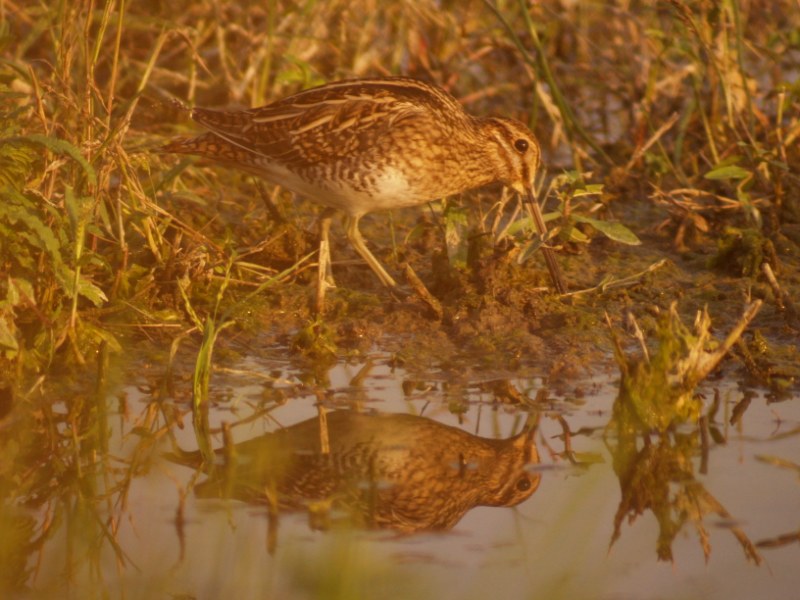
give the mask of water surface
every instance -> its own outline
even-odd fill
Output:
[[[199,497],[193,486],[209,479],[205,472],[164,459],[174,449],[196,450],[198,445],[187,400],[154,377],[162,368],[156,364],[105,392],[107,455],[84,457],[82,483],[37,505],[31,500],[14,508],[35,519],[34,530],[47,532],[25,559],[30,572],[26,583],[35,596],[60,596],[65,589],[75,596],[237,598],[680,598],[794,598],[800,579],[798,448],[800,412],[796,398],[770,403],[766,395],[722,380],[701,388],[709,404],[717,393],[720,405],[710,423],[707,451],[696,427],[688,427],[665,440],[638,441],[634,455],[621,453],[619,439],[610,423],[617,390],[611,374],[560,385],[558,393],[548,389],[540,377],[509,378],[508,374],[467,372],[463,378],[436,372],[412,376],[378,353],[368,363],[336,364],[319,384],[285,361],[248,357],[214,374],[209,422],[213,447],[223,447],[222,423],[230,425],[228,447],[294,425],[333,411],[416,415],[485,439],[509,439],[538,422],[533,439],[540,463],[532,459],[526,468],[539,484],[529,497],[514,507],[474,507],[446,531],[399,533],[391,529],[348,525],[347,515],[335,507],[327,514],[314,502],[315,519],[305,509],[270,511],[268,503]],[[753,397],[744,415],[731,425],[734,407],[747,394]],[[795,534],[794,541],[778,545],[778,537]],[[572,453],[566,453],[565,426]],[[460,469],[478,468],[466,460]]]

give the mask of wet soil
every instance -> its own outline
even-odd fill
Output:
[[[621,221],[640,237],[641,245],[630,246],[615,242],[585,228],[592,241],[586,245],[558,240],[558,257],[571,291],[562,297],[552,293],[540,252],[524,264],[518,264],[519,247],[507,241],[493,248],[476,226],[466,237],[481,243],[470,243],[465,266],[455,266],[448,260],[442,223],[413,210],[399,211],[391,222],[385,214],[374,214],[364,220],[363,233],[374,253],[400,282],[405,263],[411,267],[441,306],[440,312],[413,290],[402,298],[386,289],[351,249],[338,225],[334,225],[332,254],[337,287],[328,290],[324,314],[313,314],[315,268],[313,263],[290,282],[267,291],[238,316],[242,325],[232,337],[247,346],[281,344],[299,360],[321,361],[362,356],[379,350],[410,372],[455,371],[466,368],[484,370],[488,373],[536,373],[554,384],[594,372],[615,370],[606,314],[620,333],[625,331],[632,314],[647,337],[656,320],[674,301],[685,323],[690,326],[697,311],[707,306],[715,334],[720,338],[737,322],[747,302],[761,298],[765,304],[727,364],[755,384],[782,391],[796,386],[799,373],[797,344],[800,322],[791,299],[800,294],[800,251],[790,239],[776,235],[777,242],[728,225],[729,233],[693,231],[691,236],[664,210],[644,201],[617,204],[606,218]],[[293,233],[281,236],[299,243],[297,254],[314,251],[314,234],[288,221],[281,225]],[[761,263],[770,264],[779,288],[770,285],[761,268]],[[401,242],[413,227],[412,242]],[[389,239],[401,240],[393,253]],[[624,332],[622,337],[634,344],[633,337]],[[397,219],[415,219],[406,225]]]

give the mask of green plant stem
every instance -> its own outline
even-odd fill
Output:
[[[525,20],[527,28],[537,52],[538,62],[523,44],[499,9],[489,0],[484,0],[484,4],[494,13],[525,60],[536,71],[542,74],[549,87],[566,127],[567,134],[571,142],[576,135],[590,146],[604,162],[610,165],[615,163],[594,140],[576,118],[569,105],[566,101],[545,57],[545,52],[524,0],[519,0],[519,5]],[[577,156],[574,150],[572,155]]]

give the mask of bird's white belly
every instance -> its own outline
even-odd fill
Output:
[[[414,187],[405,175],[397,168],[389,166],[370,172],[355,182],[350,181],[347,177],[335,176],[326,179],[308,180],[280,165],[270,164],[259,173],[269,180],[280,185],[321,205],[336,208],[352,215],[362,215],[370,212],[418,205],[431,200]]]

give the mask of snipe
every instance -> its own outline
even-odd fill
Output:
[[[522,503],[537,490],[542,476],[534,469],[540,461],[535,442],[536,428],[531,426],[515,436],[504,439],[484,438],[421,416],[405,414],[363,414],[345,409],[327,413],[325,428],[330,444],[325,452],[320,440],[321,422],[315,418],[218,450],[213,464],[204,464],[199,452],[179,452],[166,455],[170,461],[205,470],[210,476],[195,487],[196,496],[206,498],[229,497],[253,503],[268,503],[268,493],[281,509],[296,510],[329,499],[336,510],[351,515],[354,523],[372,528],[387,528],[409,533],[426,530],[445,530],[453,527],[475,506],[511,507]]]
[[[321,219],[320,268],[320,296],[329,277],[328,231],[334,210],[342,210],[347,218],[346,232],[351,243],[385,285],[393,289],[397,284],[365,245],[358,227],[360,219],[369,212],[418,205],[498,181],[521,193],[530,207],[539,234],[544,237],[547,229],[533,193],[533,181],[540,162],[540,146],[531,131],[521,123],[507,118],[485,118],[470,116],[453,97],[440,88],[413,79],[400,77],[341,81],[306,90],[262,107],[247,110],[223,111],[194,107],[190,116],[210,131],[197,137],[172,141],[162,151],[197,155],[253,173],[327,207]],[[544,245],[542,249],[556,291],[562,293],[567,289],[552,249]]]

